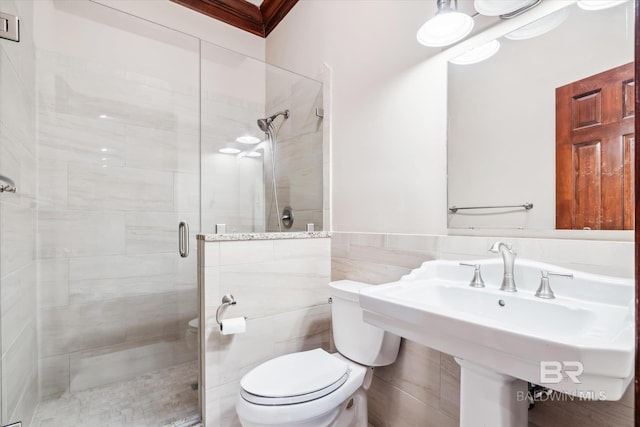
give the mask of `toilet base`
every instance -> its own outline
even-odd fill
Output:
[[[338,417],[333,424],[330,424],[331,427],[368,427],[368,415],[367,392],[369,390],[373,377],[373,368],[368,368],[364,379],[362,387],[357,390],[340,408]]]
[[[338,416],[333,423],[328,425],[332,427],[367,427],[368,423],[367,410],[367,396],[365,391],[361,388],[354,393],[351,398],[344,402],[338,412]]]

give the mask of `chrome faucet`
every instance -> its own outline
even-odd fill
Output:
[[[511,246],[499,241],[493,244],[489,251],[495,253],[499,253],[502,255],[504,266],[504,274],[502,284],[500,288],[501,291],[512,292],[518,292],[514,280],[514,267],[515,259],[517,254],[511,250]]]

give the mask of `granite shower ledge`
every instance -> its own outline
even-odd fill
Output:
[[[323,238],[328,238],[332,234],[328,231],[317,231],[315,232],[286,232],[264,233],[239,233],[217,234],[198,234],[197,239],[207,242],[226,241],[237,241],[260,240],[273,240],[296,239]]]

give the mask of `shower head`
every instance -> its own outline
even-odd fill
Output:
[[[257,119],[257,124],[261,131],[265,132],[269,132],[270,120],[269,122],[267,118]]]
[[[269,132],[270,127],[274,119],[281,115],[286,119],[290,118],[289,117],[289,110],[285,110],[276,113],[266,118],[260,119],[257,120],[257,124],[260,129],[264,132]]]

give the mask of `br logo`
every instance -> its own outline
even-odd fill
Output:
[[[581,384],[579,377],[584,372],[584,367],[582,363],[577,361],[540,361],[540,384],[557,384],[562,381],[564,376],[568,377],[574,384]]]

